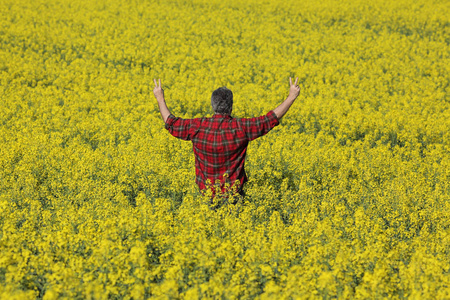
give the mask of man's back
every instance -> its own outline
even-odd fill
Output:
[[[204,189],[208,179],[213,184],[219,179],[221,183],[225,183],[224,173],[230,184],[234,184],[236,180],[239,180],[239,188],[248,180],[244,168],[246,153],[248,142],[268,133],[273,127],[279,124],[278,120],[273,110],[266,115],[255,118],[234,118],[229,115],[221,114],[216,114],[210,118],[184,119],[176,118],[171,114],[167,120],[166,127],[173,136],[186,140],[191,140],[193,144],[193,148],[195,156],[196,176],[196,181],[200,189]]]

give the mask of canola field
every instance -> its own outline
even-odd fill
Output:
[[[445,0],[270,0],[107,0],[0,0],[0,299],[250,299],[450,299],[450,3]],[[194,158],[191,143],[173,138],[164,128],[153,93],[153,78],[161,78],[168,106],[175,116],[190,118],[213,115],[210,102],[212,90],[225,85],[234,92],[233,117],[256,117],[276,108],[288,95],[290,76],[300,78],[301,95],[274,130],[249,144],[246,167],[249,177],[245,201],[211,210],[195,184]]]

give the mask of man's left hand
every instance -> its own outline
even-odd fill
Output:
[[[164,101],[164,91],[161,86],[161,79],[159,79],[159,86],[156,80],[155,78],[154,80],[155,86],[153,90],[153,92],[155,96],[158,101]]]

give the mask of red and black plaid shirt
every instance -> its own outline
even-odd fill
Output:
[[[211,184],[215,184],[219,179],[223,190],[223,185],[226,181],[223,174],[227,174],[230,185],[233,185],[239,179],[239,190],[248,179],[244,169],[244,166],[248,142],[266,134],[274,127],[279,124],[276,114],[272,110],[266,115],[253,118],[234,118],[228,115],[224,115],[216,114],[209,118],[182,119],[171,115],[167,118],[165,127],[174,136],[181,139],[192,141],[195,158],[196,176],[196,182],[201,190],[205,189],[209,180]]]

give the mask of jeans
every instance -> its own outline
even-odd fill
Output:
[[[229,203],[234,205],[238,203],[239,200],[243,201],[246,194],[242,187],[237,192],[231,201],[229,201],[229,195],[223,195],[215,196],[210,199],[210,205],[211,203],[210,209],[215,210],[220,207],[226,203]]]

